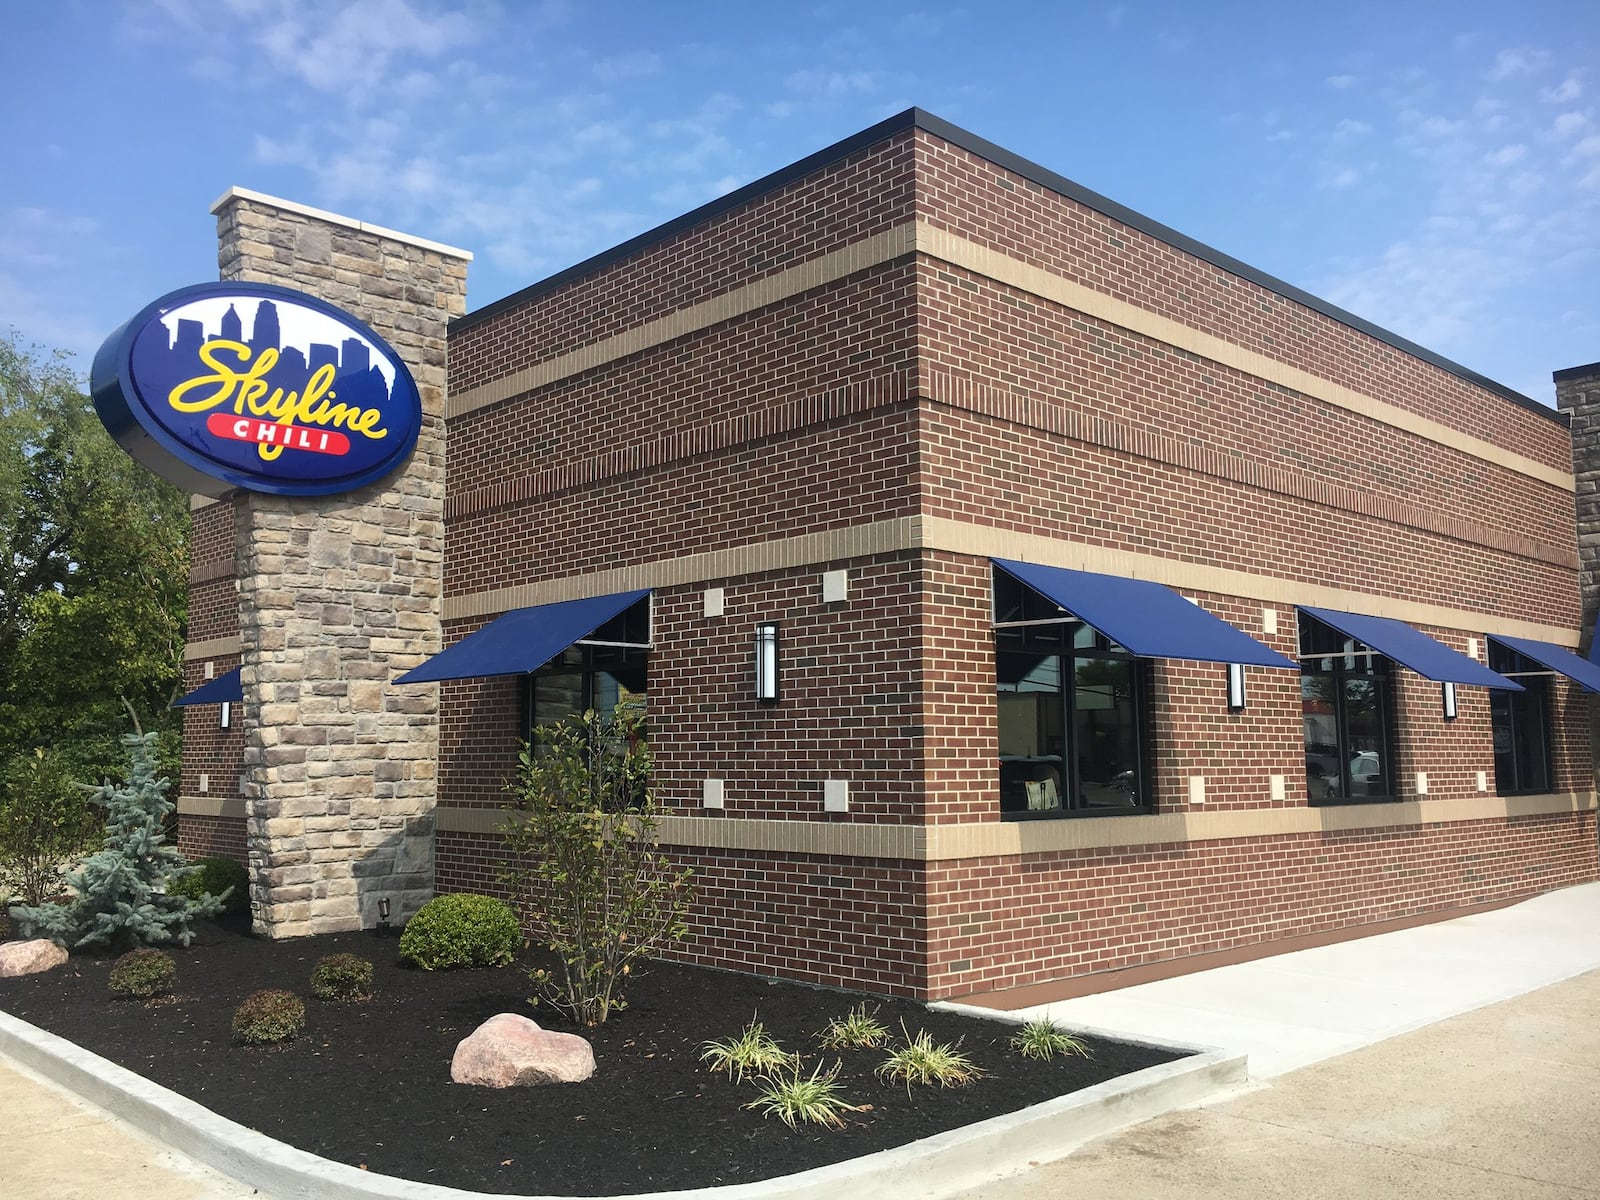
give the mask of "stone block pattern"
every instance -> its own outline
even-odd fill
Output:
[[[1293,390],[924,253],[908,253],[463,414],[451,421],[445,588],[450,599],[909,517],[1237,571],[1239,595],[1186,589],[1210,611],[1294,658],[1295,608],[1272,594],[1343,589],[1482,616],[1424,630],[1463,652],[1497,620],[1577,628],[1580,616],[1570,490],[1449,444]],[[890,859],[685,845],[670,850],[702,873],[688,957],[722,966],[896,994],[936,997],[1177,959],[1528,895],[1596,877],[1593,812],[1404,824],[1382,803],[1357,828],[956,858]],[[888,553],[671,583],[655,591],[649,716],[658,796],[673,815],[789,824],[995,831],[1000,822],[989,562],[982,554],[915,546]],[[926,131],[907,129],[655,243],[542,287],[451,334],[451,389],[463,393],[915,220],[1564,474],[1571,466],[1566,425],[1100,213]],[[1294,673],[1251,668],[1247,709],[1227,712],[1220,664],[1151,663],[1155,814],[1299,817],[1307,808],[1300,686]],[[1488,696],[1462,687],[1457,721],[1441,721],[1438,686],[1402,670],[1396,680],[1401,801],[1417,803],[1416,773],[1427,774],[1429,802],[1480,804],[1494,783]],[[483,679],[442,687],[440,803],[457,809],[494,806],[524,730],[517,683]],[[1552,711],[1554,791],[1592,792],[1586,698],[1561,682]],[[491,835],[448,832],[439,838],[439,887],[494,891],[499,845]],[[758,619],[781,623],[784,700],[764,709],[750,697],[750,636]],[[822,812],[823,777],[850,779],[850,811]],[[850,600],[821,604],[820,573],[848,568]],[[725,780],[725,808],[699,809],[704,778]],[[725,616],[703,616],[703,588],[723,588]],[[446,641],[480,627],[491,614],[448,621]],[[1206,780],[1204,810],[1189,800],[1193,776]]]
[[[403,921],[432,895],[434,782],[438,748],[435,689],[395,689],[389,681],[439,649],[444,480],[442,419],[447,320],[464,311],[465,259],[236,195],[217,214],[222,277],[294,287],[325,299],[368,322],[408,362],[422,397],[423,425],[415,453],[401,471],[354,494],[304,499],[243,492],[234,498],[245,706],[242,793],[247,805],[253,905],[257,927],[275,938],[372,925],[380,896],[392,901],[392,920]]]

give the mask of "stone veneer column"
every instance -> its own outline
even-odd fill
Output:
[[[1576,539],[1579,558],[1582,606],[1581,653],[1588,655],[1595,635],[1596,616],[1600,611],[1600,363],[1554,372],[1558,408],[1569,416],[1575,486]],[[1596,781],[1590,786],[1600,786],[1600,705],[1591,700],[1589,707],[1590,746]]]
[[[1590,365],[1554,372],[1558,408],[1569,416],[1576,494],[1575,501],[1583,617],[1583,652],[1588,653],[1600,604],[1600,362]]]
[[[444,403],[447,320],[464,312],[468,253],[236,188],[216,203],[221,278],[288,286],[330,302],[369,324],[407,362],[420,391],[424,419],[414,455],[396,474],[351,494],[307,498],[235,493],[244,734],[243,777],[254,925],[259,933],[286,937],[372,926],[380,897],[391,900],[390,921],[401,923],[432,895],[435,785],[438,746],[437,688],[394,688],[389,681],[440,648],[444,501]]]

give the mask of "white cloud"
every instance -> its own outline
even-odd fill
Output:
[[[1554,136],[1558,138],[1566,138],[1571,136],[1588,125],[1590,119],[1588,114],[1574,111],[1570,111],[1559,114],[1552,123],[1551,130]]]
[[[1560,84],[1553,88],[1540,89],[1540,98],[1547,102],[1562,104],[1569,103],[1579,98],[1583,93],[1583,84],[1575,72],[1567,76]]]
[[[1323,170],[1317,186],[1324,188],[1339,189],[1353,187],[1362,180],[1364,173],[1362,168],[1346,165],[1326,165]]]
[[[784,82],[787,89],[813,98],[871,94],[879,89],[883,77],[877,72],[862,70],[849,71],[808,69],[792,73],[785,78]]]
[[[1347,118],[1340,120],[1334,128],[1333,135],[1336,139],[1348,139],[1368,135],[1373,132],[1372,126],[1364,122]]]
[[[655,74],[661,70],[662,62],[660,55],[652,52],[635,52],[601,59],[594,64],[594,73],[603,83],[612,84],[641,78]]]
[[[1539,73],[1547,67],[1550,59],[1549,52],[1529,47],[1501,49],[1486,76],[1492,81],[1498,81],[1523,75]]]
[[[1326,86],[1338,90],[1344,90],[1354,87],[1359,81],[1356,76],[1348,74],[1339,74],[1325,78]]]
[[[1502,147],[1483,156],[1482,161],[1487,165],[1495,167],[1502,167],[1509,166],[1521,160],[1527,153],[1526,146],[1515,144]]]

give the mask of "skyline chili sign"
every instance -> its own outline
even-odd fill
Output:
[[[407,367],[390,346],[364,323],[316,297],[274,285],[222,282],[182,288],[148,305],[107,339],[95,356],[90,389],[100,418],[119,445],[147,468],[191,492],[220,497],[237,488],[282,495],[327,495],[350,491],[380,479],[402,466],[414,450],[421,424],[420,396]]]

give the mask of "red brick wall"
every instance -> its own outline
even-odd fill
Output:
[[[247,864],[244,820],[235,818],[204,816],[196,814],[186,814],[181,817],[178,843],[180,851],[191,861],[204,857],[224,857]]]
[[[1566,432],[1560,424],[1487,393],[1470,382],[1046,189],[928,133],[917,132],[917,215],[934,225],[1091,288],[1494,443],[1506,446],[1563,470],[1571,469]]]
[[[1278,940],[1308,932],[1342,929],[1454,907],[1526,897],[1595,878],[1595,814],[1555,816],[1208,842],[939,863],[929,870],[930,997],[947,997],[1092,973]]]
[[[1575,629],[1578,617],[1571,492],[918,255],[898,260],[452,420],[445,594],[456,596],[917,514],[1232,570],[1315,589],[1340,589]],[[1544,891],[1595,876],[1595,817],[1587,813],[923,863],[674,847],[701,875],[690,956],[714,964],[891,993],[949,995],[1172,958]],[[906,824],[999,823],[989,562],[977,556],[918,551],[657,589],[649,699],[657,794],[671,812],[699,816],[702,780],[725,779],[727,818]],[[456,394],[817,256],[917,215],[964,238],[1565,472],[1571,466],[1562,425],[920,132],[901,134],[462,330],[451,341],[451,387]],[[1189,811],[1189,777],[1205,777],[1205,811],[1307,807],[1299,679],[1293,672],[1251,668],[1247,709],[1229,714],[1219,664],[1152,664],[1152,752],[1157,812]],[[1397,672],[1398,783],[1406,796],[1426,771],[1430,799],[1472,801],[1493,767],[1487,696],[1461,687],[1458,721],[1441,720],[1438,685]],[[517,683],[494,679],[444,684],[439,797],[443,806],[496,805],[520,735]],[[496,839],[447,831],[439,836],[439,890],[497,890]],[[1294,608],[1246,595],[1198,594],[1205,608],[1294,657]],[[1561,686],[1554,725],[1557,787],[1589,790],[1586,703]],[[763,709],[749,697],[753,625],[771,618],[783,629],[783,703]],[[818,577],[829,566],[851,570],[849,603],[821,605]],[[851,812],[823,814],[819,782],[849,778]],[[724,588],[727,616],[703,617],[705,586]],[[1460,650],[1484,628],[1426,629]],[[1278,633],[1261,633],[1263,607],[1278,611]],[[483,622],[450,622],[447,643]]]

